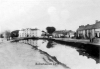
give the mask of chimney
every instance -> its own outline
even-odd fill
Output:
[[[88,23],[87,25],[89,25]]]
[[[96,20],[96,23],[100,23],[100,21]]]
[[[97,23],[100,21],[96,20],[96,24]]]

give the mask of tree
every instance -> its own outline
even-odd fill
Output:
[[[11,32],[11,36],[12,38],[20,36],[19,35],[19,30],[15,30]]]
[[[47,27],[46,29],[49,34],[51,34],[56,30],[55,27]]]
[[[2,33],[1,35],[0,33],[0,38],[4,38]]]
[[[4,36],[8,41],[10,38],[10,33],[12,33],[8,30],[4,31]]]

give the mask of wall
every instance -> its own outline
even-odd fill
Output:
[[[100,27],[99,29],[95,29],[95,33],[97,33],[97,36],[100,37]]]

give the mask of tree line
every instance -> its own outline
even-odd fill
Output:
[[[18,37],[19,36],[18,32],[19,34],[19,30],[15,30],[11,32],[10,30],[7,30],[5,31],[0,34],[0,38],[7,38],[5,39],[10,40],[11,37],[12,39]]]

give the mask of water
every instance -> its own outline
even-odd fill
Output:
[[[56,57],[59,62],[63,63],[72,69],[99,69],[100,65],[99,67],[100,64],[99,63],[97,64],[95,60],[91,58],[87,58],[87,56],[85,56],[79,55],[79,53],[76,48],[73,48],[69,46],[60,44],[52,41],[42,40],[30,40],[26,41],[28,40],[24,40],[19,42],[23,42],[27,44],[29,43],[30,44],[37,47],[39,49],[46,52],[50,55]]]

